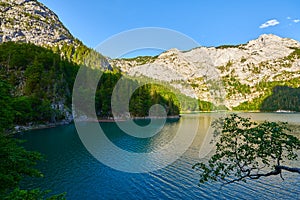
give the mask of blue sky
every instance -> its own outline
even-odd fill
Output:
[[[185,1],[173,0],[111,0],[39,0],[43,3],[57,14],[66,27],[70,30],[73,35],[81,40],[88,46],[93,48],[98,44],[108,38],[123,31],[136,28],[149,27],[161,27],[175,30],[187,35],[195,40],[200,44],[204,46],[216,46],[226,44],[240,44],[256,38],[263,33],[270,33],[278,35],[282,37],[288,37],[300,41],[300,0],[279,0],[265,1],[259,0],[239,1],[219,0],[215,1],[209,0],[189,0]]]

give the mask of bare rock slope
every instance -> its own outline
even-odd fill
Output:
[[[0,5],[0,42],[13,41],[31,42],[39,46],[51,46],[64,43],[73,44],[75,40],[74,38],[61,22],[56,14],[39,2],[35,0],[1,0]]]
[[[126,60],[122,59],[111,60],[112,65],[118,67],[124,72],[132,76],[143,76],[148,77],[162,81],[172,85],[180,90],[187,95],[218,104],[223,104],[230,108],[240,105],[243,102],[250,101],[265,95],[266,91],[259,88],[261,84],[275,82],[287,82],[299,79],[299,81],[293,82],[294,86],[300,86],[300,42],[291,39],[283,38],[269,34],[265,34],[245,44],[233,46],[231,45],[226,45],[218,47],[199,47],[186,52],[182,52],[176,49],[172,49],[150,59],[148,56],[143,63],[141,56],[138,61],[135,59]]]

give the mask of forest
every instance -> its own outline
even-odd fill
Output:
[[[55,53],[51,50],[31,44],[10,42],[0,44],[0,75],[1,79],[0,86],[1,95],[0,100],[6,107],[2,107],[1,118],[1,123],[7,127],[12,124],[25,125],[29,123],[35,123],[37,124],[60,121],[66,118],[66,111],[71,112],[72,95],[73,85],[80,66],[73,61],[75,57],[79,59],[80,55],[87,57],[86,53],[86,49],[77,50],[75,56],[72,53],[72,58],[67,58],[58,52]],[[122,76],[129,84],[123,86],[125,90],[131,85],[143,85],[134,92],[129,103],[129,109],[132,117],[139,117],[148,116],[149,108],[154,104],[161,104],[166,110],[168,115],[178,115],[181,110],[198,109],[199,107],[197,100],[180,94],[180,91],[158,84],[143,84],[143,79],[133,79],[130,77],[125,77],[117,70],[105,68],[101,69],[103,74],[99,82],[95,98],[96,106],[96,111],[99,118],[106,118],[112,116],[111,105],[111,95],[116,83]],[[203,110],[209,110],[212,104],[200,102],[200,108]],[[91,54],[92,60],[98,58],[100,54]],[[64,106],[63,110],[57,108],[61,105]],[[98,68],[89,70],[101,70]],[[64,48],[63,55],[66,55]],[[120,103],[123,102],[120,98]]]
[[[294,88],[286,86],[277,86],[273,88],[273,94],[265,99],[262,103],[261,106],[260,110],[265,111],[275,111],[280,110],[293,111],[300,112],[300,88]]]
[[[284,110],[299,111],[299,91],[299,78],[293,78],[289,80],[276,81],[268,82],[262,81],[255,86],[255,89],[264,92],[262,95],[251,100],[242,103],[236,107],[233,108],[233,110],[242,111],[271,111]],[[282,108],[285,107],[285,109]]]

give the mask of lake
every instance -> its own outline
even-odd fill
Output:
[[[119,129],[115,123],[105,122],[99,124],[108,137],[116,146],[129,152],[144,153],[160,150],[166,146],[170,140],[174,139],[177,130],[186,123],[184,133],[195,132],[195,121],[198,125],[198,129],[192,142],[184,153],[177,160],[163,168],[145,173],[131,173],[120,171],[103,164],[93,157],[83,144],[73,124],[49,129],[28,131],[18,137],[28,141],[24,144],[27,149],[38,151],[45,155],[46,161],[39,162],[37,167],[44,174],[44,178],[28,178],[21,184],[26,188],[35,188],[50,189],[54,194],[67,192],[67,199],[77,200],[86,199],[300,199],[300,175],[293,173],[284,173],[284,182],[279,176],[263,178],[254,181],[250,180],[245,183],[238,183],[227,185],[221,188],[219,183],[208,183],[198,186],[198,174],[191,167],[200,160],[199,155],[203,161],[210,156],[213,146],[210,142],[212,132],[210,126],[212,120],[223,114],[209,113],[183,115],[180,120],[170,119],[159,133],[150,138],[138,138],[127,135]],[[300,124],[300,114],[292,113],[285,114],[281,113],[239,113],[243,116],[247,116],[259,121],[267,120],[274,121],[287,121],[294,124]],[[141,163],[129,163],[112,161],[119,156],[106,150],[105,155],[117,166],[129,165],[133,167]],[[146,126],[149,121],[145,120],[137,120],[138,125]],[[290,165],[300,166],[299,161],[295,161]],[[104,151],[101,146],[97,146],[99,152]],[[300,132],[293,134],[300,135]],[[189,122],[194,124],[189,126]]]

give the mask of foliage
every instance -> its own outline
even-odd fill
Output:
[[[155,60],[158,56],[137,56],[139,57],[131,58],[122,58],[122,60],[129,61],[136,61],[137,65],[143,65],[145,64],[154,62]]]
[[[50,191],[41,191],[40,189],[26,190],[22,190],[18,188],[17,188],[11,192],[8,196],[4,197],[4,200],[25,200],[23,199],[30,200],[43,200],[41,199],[50,200],[64,200],[65,198],[65,193],[51,196],[50,197],[46,197]]]
[[[4,135],[0,132],[0,183],[0,199],[14,199],[18,200],[25,199],[33,200],[38,199],[44,199],[44,196],[50,192],[48,191],[42,191],[38,189],[28,190],[22,190],[18,187],[20,182],[25,176],[36,177],[42,177],[43,175],[36,169],[34,167],[37,161],[41,159],[42,157],[40,153],[28,151],[23,148],[20,144],[22,141]],[[50,199],[64,199],[64,194],[60,194],[47,198]]]
[[[11,100],[12,102],[12,97],[10,93],[10,85],[0,79],[0,120],[0,132],[1,132],[7,129],[11,128],[11,127],[13,123],[13,112],[12,105]]]
[[[199,111],[215,111],[228,110],[228,108],[224,105],[218,105],[218,106],[210,102],[199,100],[198,101],[199,107]]]
[[[15,97],[12,102],[12,103],[14,110],[14,121],[15,123],[20,125],[25,124],[28,122],[34,122],[32,121],[39,123],[46,122],[50,120],[53,112],[55,112],[52,108],[51,110],[51,105],[49,101],[47,99],[43,100],[40,99],[34,96],[30,96],[30,97],[26,96],[23,96],[19,97]]]
[[[235,114],[231,114],[230,116],[226,117],[221,125],[221,132],[216,144],[216,151],[213,156],[209,159],[208,163],[197,163],[192,167],[200,172],[200,184],[209,181],[220,181],[226,184],[238,181],[245,181],[248,179],[257,179],[264,177],[275,175],[280,175],[282,178],[282,171],[285,170],[291,172],[295,172],[300,174],[300,168],[293,168],[282,165],[285,161],[298,159],[296,151],[300,149],[300,140],[294,136],[287,134],[289,130],[286,123],[267,122],[259,123],[253,122],[248,118],[243,118]],[[217,122],[216,124],[220,126]]]
[[[41,154],[34,152],[29,152],[19,145],[20,141],[15,139],[9,138],[1,134],[0,135],[0,150],[1,154],[0,173],[0,178],[1,182],[0,189],[1,193],[5,193],[18,186],[18,185],[21,180],[25,175],[32,176],[37,176],[42,177],[41,173],[37,170],[32,168],[40,158],[41,160]]]
[[[234,48],[238,48],[243,46],[243,44],[241,45],[222,45],[215,48],[217,49],[221,49]]]
[[[242,57],[240,62],[243,63],[247,61],[247,59],[243,57]]]
[[[29,122],[40,123],[52,122],[53,119],[58,119],[63,118],[62,114],[52,108],[50,104],[55,104],[62,101],[66,107],[71,107],[71,101],[73,86],[79,68],[80,67],[72,62],[82,63],[88,65],[97,65],[89,68],[93,70],[99,70],[98,65],[103,64],[103,57],[85,46],[81,45],[76,48],[72,46],[64,45],[61,49],[53,47],[53,51],[30,44],[8,42],[0,45],[0,76],[8,83],[6,88],[10,88],[11,97],[8,95],[2,95],[2,100],[9,104],[11,108],[7,107],[6,111],[2,113],[3,117],[5,124],[12,124],[5,121],[12,118],[7,116],[12,114],[14,124],[27,125]],[[175,115],[179,113],[179,103],[170,92],[162,87],[146,86],[138,89],[139,95],[135,93],[130,103],[130,109],[133,116],[146,116],[148,113],[148,108],[155,103],[161,103],[168,111],[168,115]],[[105,71],[99,83],[96,93],[96,106],[97,114],[101,117],[106,117],[111,116],[111,95],[115,85],[121,76],[121,72],[116,71]],[[3,83],[2,90],[7,93],[9,89],[4,89]],[[127,77],[129,82],[137,82]],[[69,61],[62,59],[60,53]],[[12,98],[9,100],[3,100],[6,98]],[[149,56],[144,59],[151,59]]]
[[[158,85],[152,84],[147,84],[145,85],[136,80],[133,80],[127,77],[123,76],[118,72],[106,72],[102,74],[96,93],[96,109],[98,116],[103,117],[112,117],[111,105],[112,95],[115,86],[122,76],[122,83],[118,89],[119,94],[115,97],[114,101],[118,102],[119,107],[124,107],[127,105],[123,105],[126,101],[125,97],[128,96],[127,92],[131,91],[131,88],[141,85],[132,95],[129,102],[129,109],[131,116],[136,117],[141,117],[148,116],[150,107],[155,104],[159,104],[163,106],[167,111],[167,115],[178,115],[180,106],[178,101],[174,93],[167,88]],[[118,113],[121,114],[126,114],[124,113]]]
[[[227,88],[227,97],[231,97],[233,95],[237,94],[241,94],[245,96],[246,94],[250,94],[251,92],[251,88],[250,86],[246,84],[242,84],[237,78],[233,76],[229,77],[229,75],[225,75],[227,76],[223,77],[224,86]]]
[[[49,122],[54,117],[59,118],[59,113],[51,108],[51,103],[64,102],[67,107],[71,107],[71,93],[76,74],[79,68],[78,66],[65,60],[61,59],[61,57],[50,50],[30,44],[9,42],[7,42],[0,45],[0,77],[8,86],[12,95],[12,99],[8,101],[12,109],[6,106],[6,113],[10,113],[10,115],[14,115],[14,124],[25,124],[29,122],[41,123],[42,122]],[[2,97],[7,99],[7,94]]]
[[[265,111],[266,111],[287,110],[300,112],[300,88],[293,88],[285,86],[278,86],[273,88],[273,94],[265,99],[261,105],[261,106],[260,110]]]
[[[280,86],[286,86],[294,88],[299,87],[300,87],[300,85],[299,78],[292,78],[292,79],[284,81],[276,81],[268,82],[262,81],[257,84],[254,88],[253,91],[258,91],[262,93],[260,96],[249,101],[241,103],[239,106],[233,108],[233,110],[260,110],[262,107],[262,105],[266,99],[267,98],[272,95],[274,88]],[[292,94],[293,95],[295,94],[290,93],[286,95]],[[298,105],[294,105],[292,106],[296,106]]]
[[[86,46],[80,41],[76,39],[75,42],[79,45],[75,46],[71,44],[65,43],[60,47],[56,46],[51,47],[52,51],[60,55],[65,59],[72,63],[76,63],[78,65],[82,65],[87,66],[91,68],[98,69],[111,69],[111,68],[105,57],[103,56],[98,52]]]
[[[284,60],[288,60],[292,61],[300,57],[300,49],[298,48],[290,48],[294,50],[291,54],[285,57]]]

